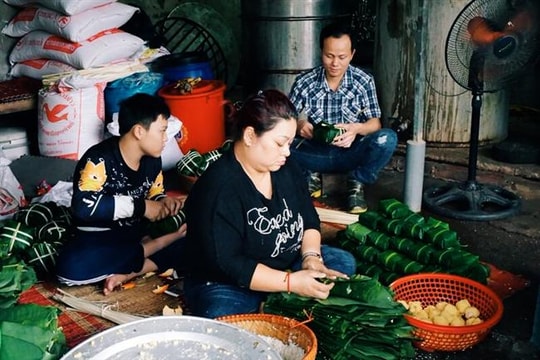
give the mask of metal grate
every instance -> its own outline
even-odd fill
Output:
[[[172,53],[201,52],[206,54],[209,60],[216,79],[227,82],[227,65],[224,53],[217,41],[204,27],[189,19],[182,17],[168,17],[156,23],[155,28],[156,35],[165,47]]]

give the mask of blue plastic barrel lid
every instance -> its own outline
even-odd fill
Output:
[[[141,72],[110,82],[105,89],[104,95],[105,99],[106,114],[110,116],[119,110],[119,105],[121,101],[137,93],[145,93],[153,95],[156,95],[158,91],[164,84],[164,78],[163,74],[155,72]]]

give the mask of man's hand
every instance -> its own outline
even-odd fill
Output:
[[[356,123],[351,124],[336,124],[335,127],[338,128],[345,129],[344,133],[335,137],[332,142],[332,145],[345,148],[349,148],[355,139],[358,132],[358,126],[363,124]]]
[[[303,119],[298,121],[298,134],[303,138],[308,139],[312,139],[313,137],[313,126],[307,119]]]

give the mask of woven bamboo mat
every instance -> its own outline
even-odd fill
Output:
[[[76,297],[90,301],[105,302],[115,306],[115,310],[133,315],[142,316],[154,316],[161,315],[164,306],[175,307],[180,306],[185,307],[182,300],[163,293],[161,294],[156,294],[152,291],[158,286],[162,285],[166,282],[156,275],[147,278],[141,277],[134,280],[135,287],[127,289],[118,289],[107,296],[103,295],[103,288],[101,284],[97,285],[77,286],[72,287],[60,286],[61,289]]]
[[[19,303],[32,303],[44,306],[54,306],[60,308],[61,312],[58,318],[59,325],[64,333],[66,337],[67,344],[70,348],[82,342],[91,336],[115,325],[107,320],[88,314],[80,312],[67,310],[65,307],[59,304],[52,298],[55,288],[46,283],[39,283],[22,293],[19,299]]]

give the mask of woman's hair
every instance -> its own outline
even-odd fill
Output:
[[[123,135],[128,132],[134,125],[139,124],[148,129],[153,122],[161,115],[167,120],[170,116],[170,110],[164,99],[158,96],[151,95],[144,93],[137,93],[120,102],[118,118],[119,128],[119,134]]]
[[[244,129],[250,126],[253,127],[257,137],[268,131],[272,130],[280,120],[297,119],[297,113],[294,106],[286,95],[279,90],[271,89],[269,90],[259,91],[258,93],[247,98],[231,116],[230,129],[230,134],[233,141],[241,139]]]
[[[345,23],[339,22],[335,22],[337,23],[332,23],[326,26],[322,29],[320,33],[319,40],[320,49],[322,50],[324,46],[324,42],[327,38],[331,37],[335,38],[339,38],[345,35],[349,36],[351,43],[351,51],[355,49],[355,39],[351,27]]]

